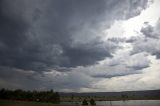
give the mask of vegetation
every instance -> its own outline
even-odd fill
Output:
[[[84,99],[82,103],[82,105],[88,105],[88,103],[86,99]]]
[[[29,101],[44,102],[59,103],[60,101],[60,96],[58,92],[54,92],[53,90],[47,91],[25,91],[20,89],[14,90],[8,90],[3,88],[3,89],[0,90],[0,99],[7,100],[14,100]]]
[[[29,101],[20,101],[6,100],[0,100],[0,106],[67,106],[64,104],[65,105],[61,104],[59,104],[47,103],[37,102],[31,101],[33,102]],[[75,105],[68,105],[71,106],[77,106]]]
[[[85,105],[89,103],[91,105],[96,105],[95,102],[96,101],[109,101],[130,100],[160,100],[160,96],[158,95],[157,96],[151,95],[136,95],[136,93],[132,94],[122,93],[118,95],[111,96],[107,95],[94,95],[90,96],[90,94],[86,95],[82,95],[82,94],[78,96],[78,95],[72,93],[68,95],[62,95],[62,92],[61,95],[57,92],[52,91],[54,90],[46,91],[25,91],[20,89],[14,90],[0,89],[0,100],[22,101],[40,102],[44,102],[57,104],[61,102],[80,102]],[[159,94],[159,92],[157,93]],[[85,103],[86,102],[88,103]]]
[[[96,105],[96,101],[95,103],[94,99],[90,99],[90,105]]]

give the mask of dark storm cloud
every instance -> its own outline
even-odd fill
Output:
[[[19,69],[6,67],[2,66],[0,66],[0,88],[5,87],[5,88],[14,89],[19,88],[17,89],[34,90],[46,90],[53,89],[57,91],[63,90],[63,91],[71,89],[78,90],[82,87],[90,87],[90,83],[94,80],[83,73],[79,72],[72,72],[70,71],[65,73],[63,72],[59,72],[55,71],[40,73],[33,71],[27,71]],[[12,73],[12,74],[10,73],[11,71]]]
[[[6,88],[13,89],[17,88],[24,89],[37,89],[41,87],[42,85],[43,87],[43,84],[40,78],[38,80],[33,77],[33,76],[37,76],[37,73],[36,73],[32,71],[26,71],[13,68],[6,67],[2,66],[0,66],[0,71],[1,69],[0,74],[0,88],[4,87]]]
[[[96,61],[94,60],[103,60],[105,56],[106,57],[112,57],[111,53],[113,49],[114,50],[116,48],[113,44],[112,47],[112,48],[107,47],[107,45],[103,44],[102,46],[102,43],[94,43],[96,44],[90,43],[92,44],[83,45],[85,44],[80,45],[77,47],[65,47],[64,49],[64,53],[65,55],[70,57],[70,62],[72,62],[68,64],[71,65],[78,66],[80,64],[84,66],[89,65],[95,64]]]
[[[101,42],[97,33],[101,32],[104,21],[107,23],[105,28],[108,28],[112,22],[116,19],[127,19],[140,13],[142,9],[146,7],[147,0],[128,0],[124,0],[123,2],[118,0],[113,1],[99,0],[101,1],[93,0],[84,0],[86,1],[78,0],[63,1],[57,0],[45,0],[47,1],[39,0],[17,0],[13,1],[7,0],[1,0],[0,7],[0,65],[8,67],[13,67],[26,70],[45,71],[56,68],[62,69],[61,67],[65,68],[69,68],[79,66],[83,66],[90,65],[94,64],[103,59],[107,57],[112,57],[113,52],[116,47],[114,43],[106,42]]]

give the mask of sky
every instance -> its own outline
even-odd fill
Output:
[[[160,0],[62,0],[0,0],[0,88],[33,90],[46,90],[53,89],[62,92],[105,92],[124,91],[151,90],[160,89],[160,30]]]

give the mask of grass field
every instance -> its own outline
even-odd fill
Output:
[[[50,103],[46,103],[34,102],[20,101],[4,100],[0,100],[0,106],[65,106],[67,105],[54,104]]]

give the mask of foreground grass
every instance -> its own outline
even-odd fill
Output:
[[[0,106],[66,106],[64,105],[59,104],[45,103],[35,102],[21,101],[5,100],[0,100]],[[73,105],[72,104],[72,106],[73,106]]]

